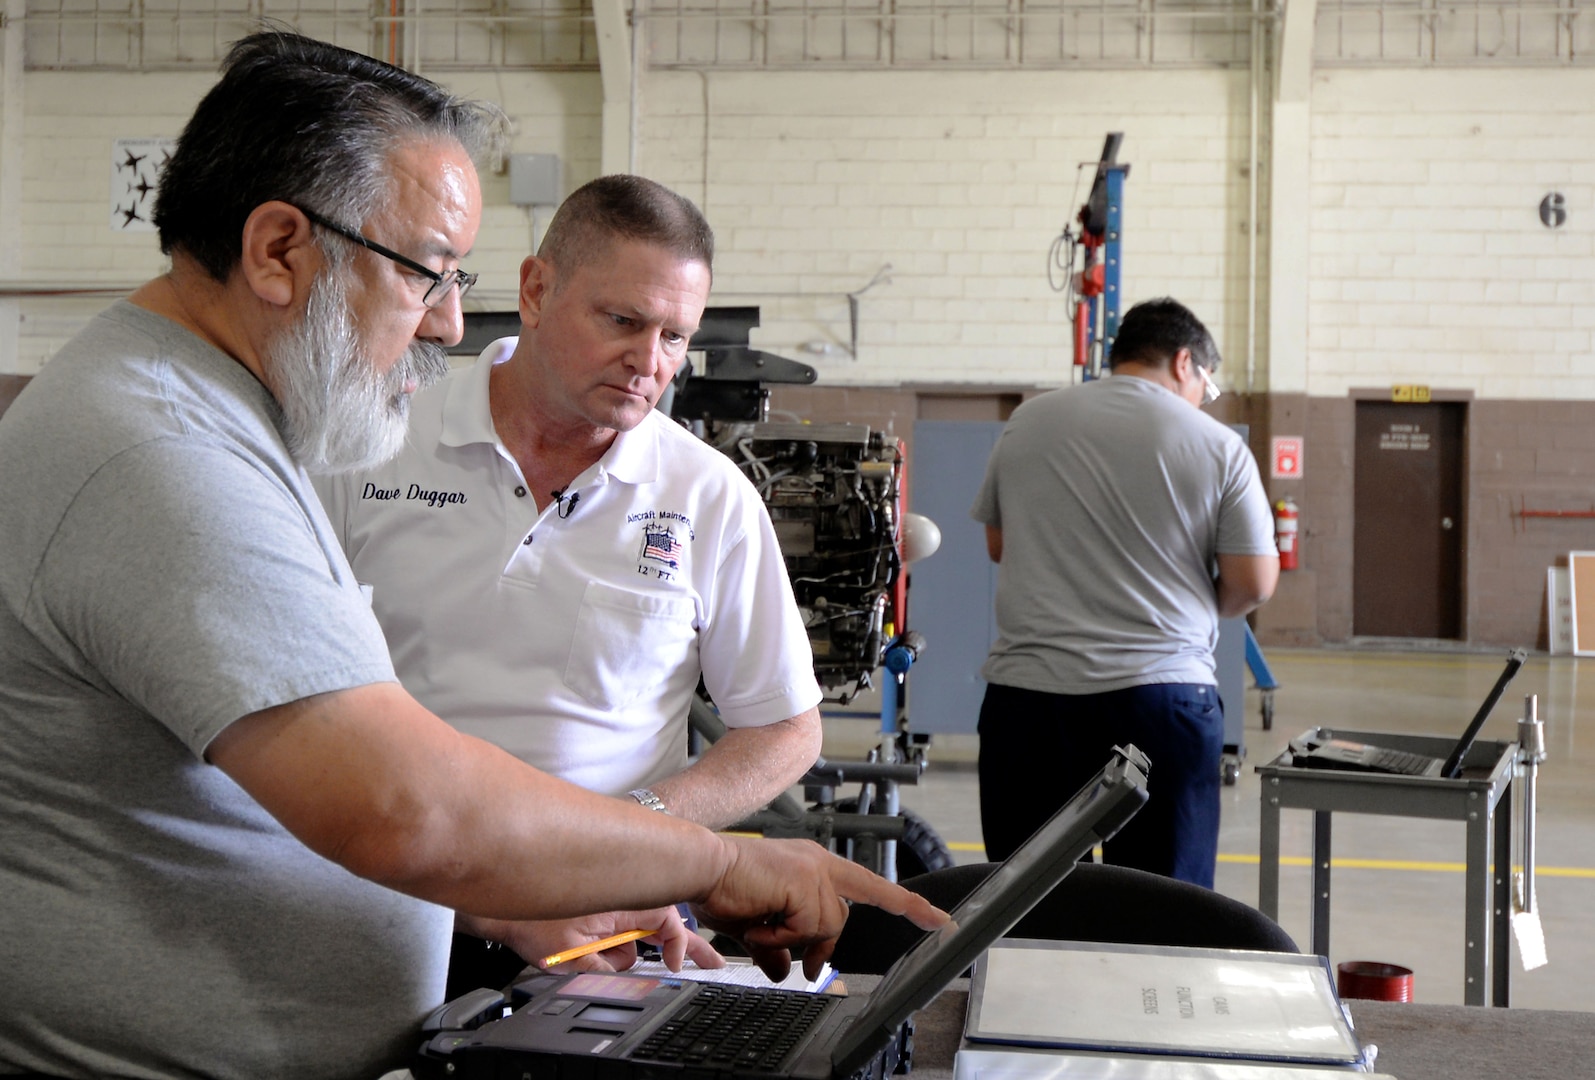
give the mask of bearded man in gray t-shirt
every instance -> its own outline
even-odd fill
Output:
[[[1114,744],[1133,743],[1150,756],[1149,803],[1104,849],[1105,860],[1211,886],[1216,858],[1223,723],[1213,658],[1219,618],[1243,615],[1268,599],[1279,577],[1271,516],[1255,462],[1239,435],[1199,410],[1217,391],[1210,374],[1220,359],[1204,324],[1177,301],[1160,298],[1127,311],[1111,352],[1112,377],[1041,395],[1016,409],[993,452],[972,516],[986,525],[989,555],[999,566],[996,608],[998,635],[982,673],[989,682],[979,725],[981,810],[987,857],[1003,860],[1094,772]]]
[[[440,1001],[451,926],[460,924],[538,957],[552,918],[567,940],[653,927],[669,963],[718,961],[674,911],[681,900],[744,939],[767,972],[782,978],[798,945],[811,977],[828,956],[852,900],[880,903],[930,929],[946,920],[925,901],[805,842],[736,839],[562,782],[444,724],[397,684],[381,632],[307,477],[384,459],[404,440],[409,397],[463,332],[462,294],[476,278],[459,267],[477,237],[482,198],[473,159],[493,118],[415,74],[294,34],[266,32],[239,41],[188,125],[164,173],[154,216],[172,268],[93,320],[22,393],[0,422],[0,945],[0,1075],[308,1080],[377,1076],[413,1055],[421,1019]]]

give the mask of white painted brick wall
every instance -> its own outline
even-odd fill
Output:
[[[0,168],[22,170],[21,265],[0,272],[17,285],[48,285],[64,291],[90,289],[130,290],[166,268],[154,233],[122,233],[109,228],[109,173],[112,142],[117,137],[176,136],[200,97],[215,82],[212,73],[131,74],[31,72],[26,75],[23,160],[0,162]],[[556,153],[562,158],[567,190],[597,175],[599,169],[601,93],[597,74],[518,74],[512,78],[486,74],[455,77],[451,86],[460,93],[502,103],[513,117],[511,152]],[[533,224],[528,211],[508,204],[508,176],[483,174],[485,212],[471,267],[483,274],[471,301],[481,308],[514,309],[520,263],[532,247]],[[16,373],[34,373],[110,296],[98,294],[79,298],[23,298]],[[546,226],[547,212],[542,212],[537,227]]]
[[[1318,73],[1313,97],[1311,238],[1313,277],[1309,301],[1308,392],[1338,396],[1350,387],[1414,381],[1494,397],[1574,399],[1590,395],[1595,323],[1583,313],[1595,293],[1595,112],[1595,72],[1540,70],[1340,70]],[[1567,199],[1568,223],[1553,233],[1538,222],[1538,202],[1554,189]],[[1368,253],[1389,257],[1388,266],[1360,260]],[[1352,323],[1371,334],[1347,333]]]
[[[23,298],[19,301],[20,319],[16,373],[34,373],[81,324],[115,295],[162,271],[165,265],[153,233],[124,233],[110,228],[110,165],[113,140],[119,137],[175,136],[211,77],[177,73],[134,76],[89,72],[29,72],[25,77],[25,109],[21,160],[0,162],[0,168],[21,171],[20,265],[0,269],[8,284],[51,288],[69,294],[75,290],[113,290],[112,294]]]
[[[1068,379],[1068,313],[1045,279],[1047,249],[1090,186],[1076,164],[1095,160],[1107,130],[1125,130],[1124,158],[1132,164],[1126,203],[1124,302],[1171,292],[1209,321],[1230,363],[1222,380],[1230,385],[1245,358],[1245,73],[1165,70],[1114,76],[1096,72],[713,73],[644,73],[638,167],[701,202],[720,236],[715,302],[761,304],[760,347],[813,361],[828,384],[956,381],[1053,384]],[[1336,70],[1316,76],[1312,124],[1308,392],[1325,395],[1398,380],[1509,397],[1595,398],[1595,108],[1595,72],[1575,70]],[[213,77],[203,74],[28,73],[24,157],[0,166],[22,170],[21,281],[82,288],[130,288],[163,268],[152,234],[116,234],[107,225],[109,141],[120,136],[174,135]],[[501,103],[515,121],[511,151],[559,154],[568,190],[598,174],[602,94],[596,74],[454,75],[454,89]],[[513,308],[518,266],[548,217],[508,205],[507,176],[484,174],[485,210],[472,268],[483,272],[475,302],[494,309]],[[33,371],[106,297],[25,300],[18,370]],[[859,355],[808,356],[804,342],[847,343],[847,298],[890,262],[891,276],[860,299]],[[1538,224],[1537,203],[1552,189],[1567,197],[1569,222],[1554,234]]]
[[[1046,281],[1047,248],[1089,192],[1090,171],[1077,179],[1077,164],[1097,160],[1106,131],[1125,130],[1122,158],[1133,163],[1126,202],[1125,300],[1174,292],[1205,316],[1230,354],[1243,348],[1244,272],[1245,116],[1230,116],[1233,101],[1244,101],[1244,74],[1220,72],[1137,72],[1134,78],[1108,78],[1099,73],[713,73],[706,89],[699,75],[652,72],[645,75],[639,159],[643,171],[698,199],[722,236],[715,294],[762,305],[764,322],[754,339],[762,348],[804,358],[803,343],[848,341],[846,293],[862,288],[882,264],[892,265],[891,279],[860,298],[859,355],[812,358],[826,384],[920,381],[1058,383],[1069,379],[1068,312]],[[681,140],[654,119],[705,110],[708,114],[695,139]],[[783,273],[818,254],[828,257],[816,272]],[[792,184],[798,169],[812,169],[813,182]],[[723,232],[728,214],[747,226]]]

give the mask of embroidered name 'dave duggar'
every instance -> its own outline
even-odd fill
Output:
[[[403,499],[407,501],[424,501],[428,507],[441,507],[446,505],[466,503],[467,497],[463,491],[425,490],[417,483],[411,483],[407,489],[399,487],[385,488],[367,481],[362,490],[361,500],[391,501]]]

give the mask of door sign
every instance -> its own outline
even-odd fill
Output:
[[[1423,431],[1420,424],[1412,423],[1391,423],[1385,431],[1380,433],[1379,450],[1384,451],[1428,451],[1431,447],[1431,438],[1429,433]]]

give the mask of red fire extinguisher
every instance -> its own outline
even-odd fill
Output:
[[[1275,502],[1276,540],[1281,571],[1298,569],[1298,538],[1299,510],[1293,499],[1288,497]]]

